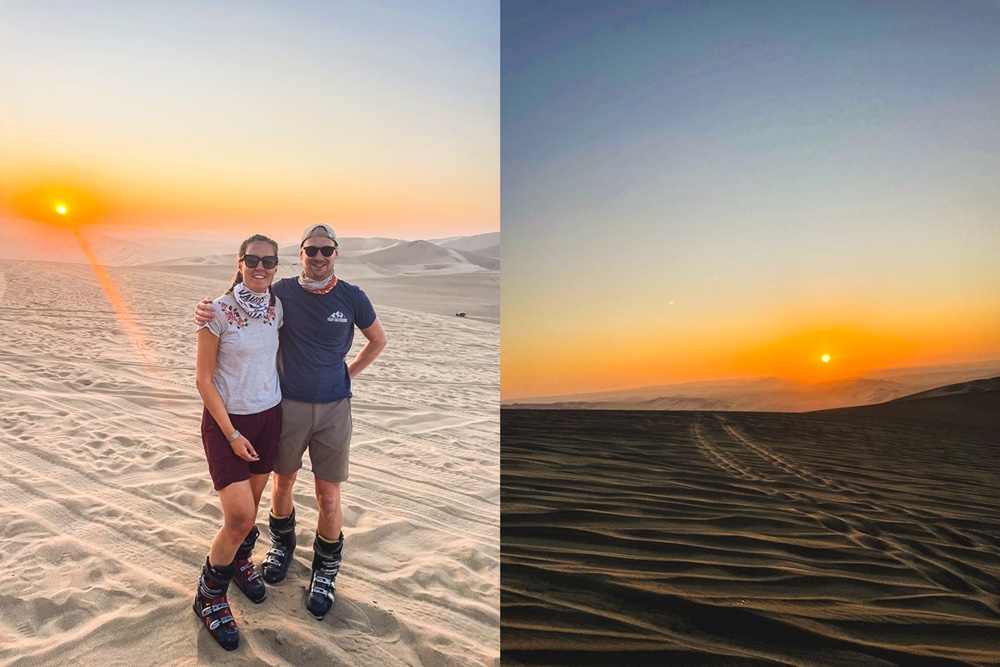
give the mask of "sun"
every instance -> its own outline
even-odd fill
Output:
[[[58,204],[55,208],[56,212],[60,215],[64,215],[63,216],[67,214],[68,210],[66,206],[62,204]]]
[[[823,363],[827,363],[829,362],[831,358],[829,354],[823,354],[821,358],[821,359]]]

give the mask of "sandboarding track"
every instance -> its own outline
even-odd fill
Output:
[[[922,523],[914,526],[931,539],[923,540],[893,535],[879,528],[879,522],[913,522],[912,513],[868,489],[816,473],[804,466],[776,453],[762,443],[755,441],[723,415],[713,415],[714,421],[701,416],[690,428],[696,444],[709,460],[728,474],[744,479],[784,485],[779,494],[792,502],[787,505],[791,510],[805,515],[825,529],[843,536],[856,545],[888,556],[934,585],[955,594],[977,598],[1000,618],[1000,583],[994,575],[950,556],[935,544],[935,539],[953,548],[993,553],[1000,563],[1000,555],[991,545],[977,541],[953,528],[930,530]]]

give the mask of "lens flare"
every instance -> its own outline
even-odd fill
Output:
[[[156,357],[150,350],[138,325],[138,321],[131,311],[119,292],[112,278],[106,271],[82,235],[79,229],[74,228],[73,232],[76,239],[88,260],[93,273],[110,304],[130,344],[140,359],[154,369],[158,368],[158,363]]]
[[[66,230],[72,233],[84,254],[99,285],[106,297],[129,343],[135,351],[137,357],[154,369],[158,368],[159,364],[140,328],[139,321],[131,311],[112,279],[84,237],[83,228],[100,220],[105,209],[97,188],[87,179],[63,175],[22,184],[14,189],[12,198],[13,210],[18,216],[44,226],[50,225],[50,231],[62,233]]]

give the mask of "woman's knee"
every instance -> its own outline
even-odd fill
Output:
[[[251,531],[255,524],[256,520],[256,514],[251,506],[250,508],[243,508],[227,513],[224,519],[224,530],[230,533],[234,536],[238,535],[241,540]]]

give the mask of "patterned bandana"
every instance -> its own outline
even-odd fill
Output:
[[[309,278],[303,272],[299,277],[299,284],[307,291],[311,293],[321,295],[330,292],[337,285],[337,277],[333,274],[322,280],[316,281]]]
[[[253,292],[241,282],[236,284],[231,292],[236,301],[251,318],[261,318],[268,312],[270,300],[269,289],[262,293],[257,293]]]

